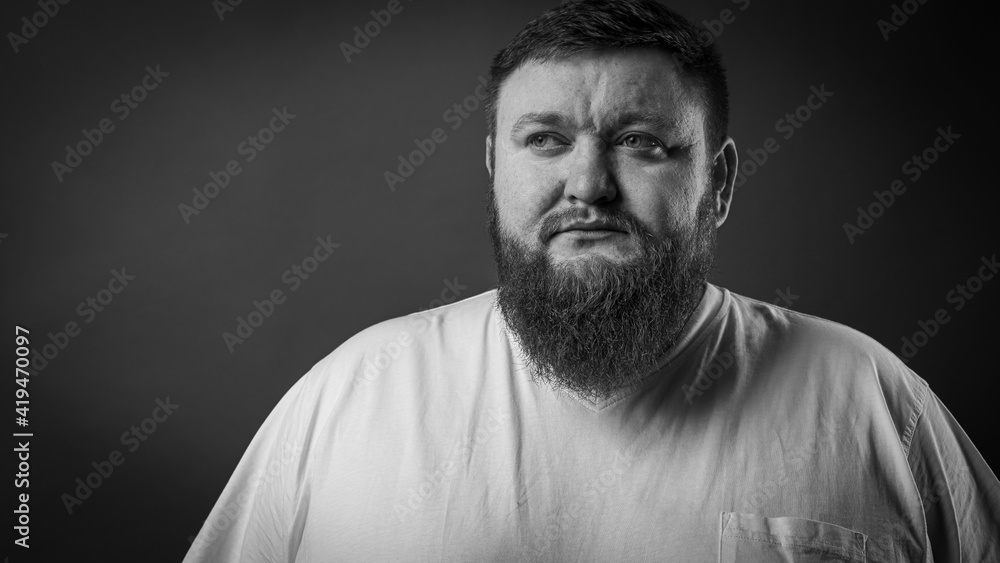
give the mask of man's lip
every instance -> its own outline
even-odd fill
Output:
[[[600,234],[609,233],[622,233],[622,231],[611,229],[568,229],[563,231],[560,231],[555,234],[584,233]]]
[[[553,234],[552,238],[560,237],[558,235],[567,235],[575,239],[602,239],[628,233],[615,229],[590,227],[592,228],[572,228],[559,231]]]
[[[619,229],[611,227],[607,225],[574,225],[569,227],[558,230],[556,234],[567,232],[580,231],[597,231],[620,232],[624,232]]]
[[[604,226],[578,226],[576,227],[570,227],[556,231],[553,236],[565,233],[591,233],[595,234],[606,233],[625,233],[625,231]]]

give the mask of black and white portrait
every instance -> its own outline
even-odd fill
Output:
[[[157,4],[21,0],[5,5],[8,131],[0,209],[0,263],[13,383],[13,537],[7,561],[182,561],[186,563],[390,561],[1000,562],[1000,450],[996,438],[994,345],[998,263],[992,203],[989,17],[968,6],[934,0],[831,3],[623,0],[481,2],[204,0]]]

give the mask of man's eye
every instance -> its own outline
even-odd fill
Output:
[[[532,147],[538,149],[552,149],[562,144],[559,139],[550,134],[545,133],[541,134],[536,134],[529,137],[528,144]]]
[[[654,138],[646,134],[634,133],[629,133],[621,138],[620,143],[627,148],[634,149],[646,149],[646,150],[658,148],[662,148],[662,145]]]

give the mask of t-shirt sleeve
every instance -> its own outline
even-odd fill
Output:
[[[934,562],[965,562],[1000,561],[1000,483],[969,438],[941,401],[931,390],[927,388],[923,408],[915,423],[908,453],[908,461],[920,495],[927,525],[927,537]]]
[[[295,535],[297,506],[300,490],[300,475],[304,457],[304,437],[309,426],[309,419],[307,374],[288,391],[269,415],[253,439],[186,556],[183,563],[292,562],[298,541]]]

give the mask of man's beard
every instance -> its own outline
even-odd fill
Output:
[[[611,397],[615,390],[638,382],[656,368],[658,362],[675,346],[687,321],[698,305],[714,260],[716,236],[713,192],[709,189],[699,205],[696,227],[661,241],[627,212],[609,209],[599,210],[597,218],[611,223],[639,242],[639,255],[618,263],[599,256],[585,257],[586,263],[554,265],[547,252],[548,242],[555,230],[567,220],[584,218],[579,210],[561,212],[545,219],[540,232],[541,249],[533,250],[501,230],[492,181],[489,192],[488,225],[498,269],[499,284],[497,300],[501,314],[520,345],[532,378],[597,401]]]

